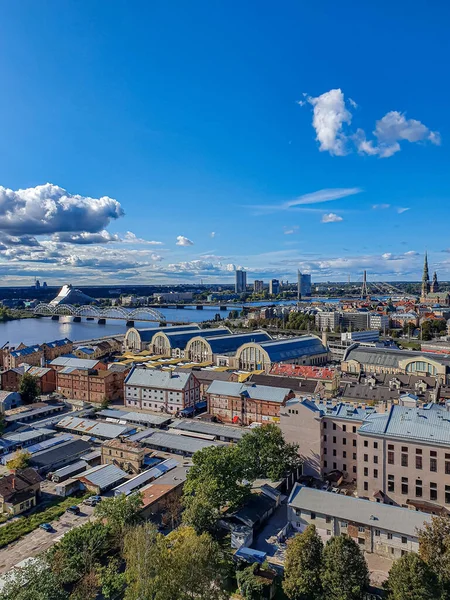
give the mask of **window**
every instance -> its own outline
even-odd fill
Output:
[[[374,464],[378,464],[378,456],[374,456],[373,459]]]
[[[376,537],[380,537],[380,531],[379,529],[375,529],[375,535]]]
[[[326,442],[327,442],[327,437],[325,434],[323,437],[323,441]]]
[[[365,531],[365,527],[363,526],[359,526],[358,528],[358,532],[364,533]]]
[[[368,447],[368,440],[364,440],[364,447]]]
[[[404,452],[408,452],[408,447],[401,447],[401,451]]]
[[[401,454],[401,466],[403,467],[407,467],[408,465],[408,454]]]
[[[388,475],[388,492],[394,492],[395,490],[394,476],[392,475]]]
[[[416,486],[416,497],[422,497],[422,487],[420,486]]]
[[[407,542],[407,537],[403,536],[402,535],[401,540],[402,544],[406,544]]]
[[[353,439],[353,445],[355,448],[357,444],[356,439]]]
[[[336,456],[337,454],[337,453],[336,449],[333,449],[333,456]]]
[[[387,538],[388,540],[392,540],[393,538],[393,534],[389,532],[387,534]]]
[[[437,501],[437,489],[430,489],[430,500],[433,501]]]
[[[327,514],[326,519],[326,523],[331,523],[331,516],[328,516]]]
[[[352,470],[355,475],[357,473],[357,469],[356,465],[353,465]]]
[[[366,480],[364,483],[364,491],[368,491],[368,483]]]
[[[344,437],[342,441],[344,446],[345,444],[346,446],[346,438]]]
[[[356,453],[353,453],[352,456],[353,460],[356,460],[357,457]]]
[[[358,538],[358,542],[360,545],[364,545],[365,543],[365,542],[364,538]]]
[[[337,463],[335,462],[333,462],[333,469],[337,469]]]
[[[353,433],[356,433],[356,426],[353,426],[352,429]]]
[[[346,432],[346,425],[343,425],[342,428],[343,431]]]
[[[408,493],[408,484],[406,483],[402,483],[401,486],[401,493],[405,495],[409,494]]]
[[[323,451],[326,456],[327,452],[327,450],[326,446],[323,450]]]
[[[343,467],[343,471],[347,471],[347,466],[344,462]]]
[[[368,462],[368,455],[366,454],[364,454],[364,462]]]
[[[316,518],[316,513],[312,512],[311,511],[310,516],[311,520],[315,520]]]
[[[333,442],[335,445],[336,441],[336,436],[333,436]]]
[[[450,474],[450,463],[449,461],[445,461],[445,474]]]
[[[378,449],[378,442],[374,442],[373,445],[374,449]]]
[[[422,452],[422,449],[418,448],[416,448],[416,454],[420,454],[421,456]]]
[[[416,469],[422,470],[422,456],[418,455],[416,455]]]
[[[392,444],[388,444],[388,450],[394,450],[394,445]]]
[[[330,536],[331,536],[331,530],[326,530],[327,535]]]
[[[368,475],[368,468],[366,467],[364,467],[364,476],[367,477]]]
[[[445,502],[446,504],[450,504],[450,486],[446,485],[445,488]]]
[[[374,469],[373,473],[373,477],[376,478],[378,478],[378,470],[376,469]]]
[[[430,471],[433,472],[437,472],[437,459],[435,458],[430,458]]]
[[[433,457],[437,457],[437,452],[435,451],[430,451],[430,456]]]
[[[336,430],[336,423],[333,423],[333,430]]]
[[[388,464],[394,465],[394,452],[392,451],[388,451]]]
[[[342,521],[340,524],[341,528],[347,528],[348,524],[346,521]]]
[[[347,456],[347,455],[346,451],[343,451],[343,458],[346,458]]]
[[[323,428],[326,429],[327,427],[327,423],[325,420],[323,423]]]
[[[327,468],[327,462],[325,459],[324,464],[324,468]]]

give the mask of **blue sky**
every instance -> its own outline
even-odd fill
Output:
[[[399,2],[358,3],[251,2],[119,1],[21,0],[0,5],[0,85],[0,274],[4,283],[28,283],[35,275],[52,283],[114,283],[231,282],[235,266],[249,269],[249,279],[274,277],[294,279],[297,268],[311,273],[314,281],[358,279],[365,267],[371,279],[384,281],[420,279],[425,248],[441,280],[450,279],[448,227],[450,187],[449,176],[448,64],[450,52],[447,29],[450,16],[447,3]]]

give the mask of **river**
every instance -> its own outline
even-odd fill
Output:
[[[127,329],[125,322],[120,320],[107,320],[105,325],[100,325],[95,321],[88,321],[84,319],[80,322],[74,323],[71,317],[60,317],[60,321],[54,321],[47,317],[31,319],[24,319],[5,322],[0,322],[0,347],[6,344],[16,346],[22,342],[27,345],[36,344],[66,337],[74,341],[88,340],[106,336],[112,336],[125,333]],[[197,310],[192,307],[183,309],[167,308],[159,309],[168,322],[188,322],[197,323],[214,319],[217,312],[225,320],[233,309],[231,305],[227,310],[219,310],[219,308],[208,307],[203,310]],[[135,326],[140,328],[157,327],[158,323],[144,322],[135,322]],[[312,298],[311,301],[337,303],[340,299]],[[297,303],[294,301],[283,301],[272,303],[286,305]],[[265,306],[268,302],[255,302],[253,306]]]

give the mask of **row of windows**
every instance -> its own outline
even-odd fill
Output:
[[[328,463],[327,460],[324,460],[323,463],[323,467],[326,469],[328,467]],[[347,464],[343,463],[345,464],[342,464],[342,469],[344,472],[347,471]],[[357,471],[357,469],[356,465],[353,465],[352,470],[352,471],[355,475]],[[333,462],[332,465],[333,470],[335,470],[338,468],[336,462]]]
[[[347,445],[347,438],[343,438],[342,440],[342,444],[345,445]],[[332,439],[332,443],[337,443],[337,439],[336,436],[333,436]],[[357,442],[355,438],[351,441],[353,442],[353,447],[355,447],[357,446]],[[326,442],[327,442],[327,434],[323,435],[323,441]]]
[[[343,424],[345,425],[342,425],[342,431],[345,432],[347,431],[347,425]],[[356,426],[352,426],[352,432],[356,434],[357,428]],[[337,428],[336,422],[335,424],[333,421],[332,428],[334,430],[338,429]],[[323,428],[326,429],[327,429],[327,423],[325,420],[323,423]]]

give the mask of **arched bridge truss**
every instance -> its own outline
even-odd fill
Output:
[[[49,304],[41,303],[32,310],[35,315],[46,316],[61,316],[84,317],[99,319],[116,319],[130,321],[140,321],[165,322],[166,318],[161,312],[155,309],[147,307],[141,307],[131,310],[127,310],[121,307],[111,307],[101,308],[90,305],[86,305],[78,307],[69,304],[65,304],[54,306]]]

